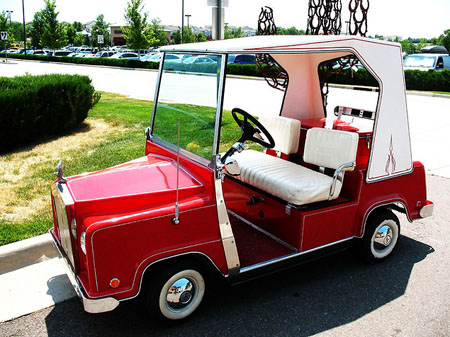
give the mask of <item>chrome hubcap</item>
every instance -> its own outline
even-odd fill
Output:
[[[375,236],[374,241],[374,245],[376,249],[383,249],[391,244],[393,237],[393,233],[391,227],[387,225],[383,225],[385,226],[380,227],[376,233]]]
[[[196,288],[193,282],[187,278],[180,278],[172,284],[169,288],[167,292],[166,297],[167,304],[170,309],[177,310],[183,309],[187,307],[192,301],[194,297],[196,292]]]

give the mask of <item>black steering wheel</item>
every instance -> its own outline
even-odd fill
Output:
[[[234,119],[238,125],[241,129],[241,136],[237,143],[243,143],[246,141],[250,140],[259,144],[267,148],[272,148],[275,146],[275,142],[273,138],[267,130],[257,119],[247,112],[239,108],[234,108],[232,111],[232,115]],[[222,158],[222,162],[225,163],[226,158],[234,153],[237,150],[232,146]],[[261,133],[267,138],[268,142],[262,138]],[[242,115],[243,119],[239,119],[238,115]]]
[[[241,129],[241,137],[237,142],[244,142],[250,140],[259,144],[267,148],[272,148],[275,146],[275,142],[273,138],[267,130],[257,119],[247,112],[239,108],[234,108],[232,111],[232,115],[234,119]],[[261,137],[261,132],[267,138],[268,142]],[[239,120],[238,114],[244,118]]]

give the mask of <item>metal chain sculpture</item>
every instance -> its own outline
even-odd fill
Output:
[[[336,35],[340,34],[342,24],[341,23],[341,15],[342,5],[341,0],[310,0],[309,3],[308,14],[308,18],[307,35]]]
[[[309,0],[307,34],[313,35],[328,34],[337,35],[341,33],[342,24],[341,23],[341,17],[342,5],[341,0]],[[358,63],[358,59],[354,56],[348,56],[336,60],[323,63],[319,68],[320,80],[324,109],[326,110],[329,88],[328,83],[331,74],[336,74],[353,67]],[[350,13],[350,18],[348,22],[349,35],[360,35],[365,37],[367,32],[367,14],[369,6],[369,0],[349,0],[348,8]]]
[[[270,55],[266,54],[256,54],[256,63],[261,73],[264,77],[266,81],[270,86],[279,90],[283,91],[287,88],[288,82],[288,76],[286,72]],[[258,35],[277,35],[277,28],[274,22],[273,12],[272,8],[266,6],[265,9],[261,7],[261,12],[259,16],[258,23]]]
[[[337,35],[341,34],[342,24],[341,18],[342,8],[342,0],[309,0],[307,31],[306,35]],[[284,91],[287,87],[288,83],[288,76],[284,69],[269,55],[265,54],[258,54],[256,57],[256,63],[261,73],[271,87]],[[324,107],[326,109],[328,92],[328,84],[330,75],[339,73],[356,65],[358,61],[355,56],[347,56],[334,61],[325,62],[319,68],[321,88]],[[369,7],[369,0],[349,0],[349,6],[350,18],[348,22],[349,35],[359,35],[365,37],[367,32],[367,14]],[[275,24],[272,8],[266,6],[261,9],[258,21],[258,35],[277,35],[277,28]]]

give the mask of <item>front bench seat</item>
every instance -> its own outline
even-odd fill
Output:
[[[335,173],[332,177],[322,173],[282,159],[252,150],[246,150],[240,153],[235,153],[232,157],[238,162],[241,171],[238,179],[282,199],[293,205],[301,205],[320,201],[337,199],[342,187],[344,171],[353,170],[355,164],[358,141],[358,133],[318,128],[312,128],[307,131],[303,161],[321,167],[335,169]],[[290,133],[290,130],[285,130],[285,133]],[[274,137],[276,145],[278,140]],[[270,130],[270,126],[266,128]]]

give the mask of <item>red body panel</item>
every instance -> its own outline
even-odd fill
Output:
[[[70,220],[75,214],[79,233],[86,231],[86,257],[79,249],[79,243],[73,240],[75,266],[74,270],[87,295],[91,298],[113,296],[117,299],[129,298],[138,294],[142,274],[148,266],[159,260],[188,253],[197,253],[208,257],[223,274],[228,273],[218,222],[214,185],[214,170],[185,157],[180,156],[179,196],[180,222],[177,226],[172,223],[175,213],[176,189],[176,153],[147,140],[146,156],[99,172],[71,177],[67,184],[74,200],[74,205],[66,208]],[[354,171],[347,172],[339,199],[295,207],[286,207],[286,202],[229,177],[224,178],[223,189],[227,209],[281,240],[297,252],[305,252],[344,240],[362,236],[366,219],[370,212],[380,206],[395,203],[404,204],[409,220],[418,219],[420,207],[427,204],[424,166],[418,162],[414,163],[414,171],[410,174],[370,184],[366,183],[365,176],[369,154],[370,134],[361,134],[358,147],[357,164]],[[317,120],[303,122],[299,155],[285,160],[300,158],[307,127],[316,126]],[[120,287],[113,289],[109,284],[114,277],[120,280]],[[246,244],[245,240],[237,243],[242,249]]]

